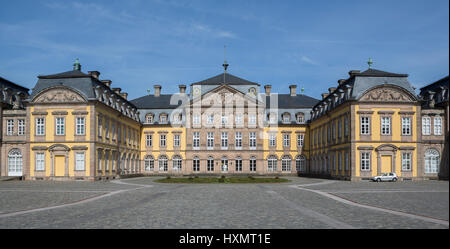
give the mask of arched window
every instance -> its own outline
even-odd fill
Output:
[[[214,158],[210,156],[209,158],[208,156],[207,163],[207,171],[213,172],[214,170]]]
[[[148,113],[150,114],[147,114],[145,118],[145,122],[148,124],[152,124],[154,121],[154,115],[152,113]]]
[[[302,173],[306,172],[306,160],[304,156],[300,155],[296,157],[296,169],[297,171]]]
[[[182,158],[180,156],[176,155],[177,156],[174,156],[172,160],[173,160],[173,170],[176,171],[181,171],[182,169]]]
[[[277,160],[276,156],[272,156],[274,155],[268,157],[268,171],[276,171],[277,169]]]
[[[12,149],[8,154],[8,176],[22,176],[22,156],[21,151],[17,149]]]
[[[162,171],[167,172],[168,170],[168,159],[165,155],[161,155],[163,156],[160,156],[158,161],[159,167],[159,171]]]
[[[223,157],[221,160],[221,166],[222,172],[227,172],[228,170],[228,161],[227,157]]]
[[[238,172],[242,172],[243,168],[243,163],[241,162],[243,162],[241,157],[237,157],[235,160],[235,171]]]
[[[291,160],[290,156],[283,156],[282,159],[282,171],[288,172],[286,171],[291,171]]]
[[[196,156],[195,158],[194,156],[193,163],[193,171],[196,172],[200,171],[200,159]]]
[[[440,159],[439,153],[437,150],[433,149],[430,149],[426,151],[425,156],[425,173],[438,173],[439,169]]]
[[[147,171],[154,171],[154,158],[150,155],[149,155],[145,157],[144,162],[144,170]]]

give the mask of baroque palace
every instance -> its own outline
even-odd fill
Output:
[[[190,84],[188,94],[186,85],[180,85],[178,94],[161,94],[161,85],[154,85],[154,93],[129,101],[126,92],[112,86],[111,80],[101,80],[99,71],[83,72],[77,59],[72,71],[39,77],[33,91],[0,77],[0,147],[0,175],[33,180],[91,180],[114,179],[126,175],[299,175],[357,181],[364,180],[381,173],[394,172],[403,180],[448,179],[449,83],[448,76],[421,89],[418,96],[405,74],[396,74],[372,69],[369,60],[369,69],[363,72],[351,70],[347,79],[341,79],[324,94],[320,100],[298,93],[295,85],[291,85],[288,94],[271,93],[271,85],[265,85],[263,93],[260,84],[237,77],[227,72],[228,63],[224,63],[224,72],[211,78]]]

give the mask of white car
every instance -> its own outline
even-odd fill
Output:
[[[397,173],[385,173],[379,176],[376,176],[372,178],[372,181],[377,182],[387,181],[391,181],[395,182],[399,179],[398,178],[396,174]]]

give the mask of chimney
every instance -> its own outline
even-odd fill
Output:
[[[360,71],[358,70],[351,70],[349,73],[350,77],[354,76],[360,73]]]
[[[112,88],[112,89],[116,94],[121,95],[121,88]]]
[[[296,95],[296,90],[297,86],[295,85],[291,85],[290,87],[289,85],[290,91],[290,96],[296,96],[297,94]]]
[[[124,92],[123,92],[119,94],[125,99],[126,101],[127,99],[128,93]]]
[[[88,74],[90,74],[93,78],[98,79],[99,79],[100,72],[96,71],[89,71]]]
[[[161,90],[161,86],[159,85],[155,85],[154,88],[155,92],[154,95],[155,97],[159,97],[160,95]]]
[[[341,85],[345,83],[347,81],[344,79],[340,79],[339,81],[338,79],[338,84]]]
[[[329,90],[329,94],[330,94],[336,90],[338,88],[332,87],[327,90]]]
[[[322,100],[326,98],[329,94],[330,93],[323,93],[322,96]]]
[[[112,82],[111,80],[102,80],[100,81],[106,85],[106,86],[110,87]]]
[[[179,85],[180,94],[185,94],[186,90],[186,85]]]
[[[265,88],[265,92],[266,96],[270,96],[271,94],[271,87],[273,86],[269,85],[265,85],[264,88]]]

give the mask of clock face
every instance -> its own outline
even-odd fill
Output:
[[[248,91],[250,95],[255,96],[256,94],[256,89],[252,87],[252,89],[251,87]]]

